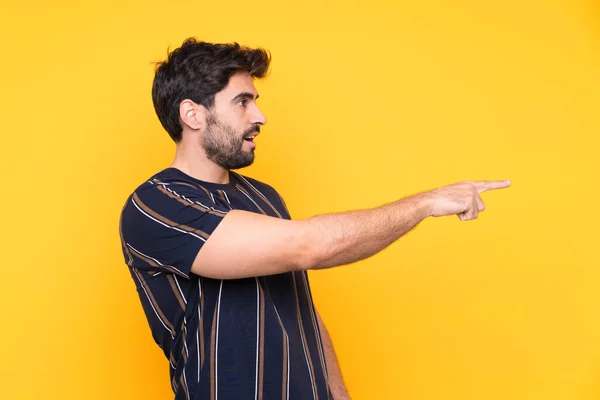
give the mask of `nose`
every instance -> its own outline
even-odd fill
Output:
[[[267,121],[265,116],[262,112],[257,106],[254,114],[252,123],[258,125],[262,125],[266,124]]]

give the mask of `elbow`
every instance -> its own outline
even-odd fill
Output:
[[[324,247],[322,240],[319,240],[318,227],[310,218],[309,220],[297,221],[301,223],[301,227],[296,238],[296,253],[293,257],[293,268],[298,271],[304,271],[312,269],[318,269],[322,268],[323,263],[326,258],[323,251]]]
[[[310,243],[306,243],[306,244],[299,246],[297,255],[293,257],[292,266],[293,271],[305,271],[317,268],[317,260],[314,254],[313,248]]]

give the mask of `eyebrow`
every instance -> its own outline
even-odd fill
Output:
[[[232,99],[232,102],[241,99],[246,99],[255,100],[259,98],[259,97],[258,93],[255,98],[252,93],[247,92],[243,92],[238,94]]]

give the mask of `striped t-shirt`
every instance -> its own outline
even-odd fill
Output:
[[[140,185],[127,200],[122,212],[120,225],[123,253],[135,284],[154,339],[169,361],[171,383],[176,399],[253,400],[289,399],[294,400],[332,398],[327,383],[327,373],[319,329],[306,272],[293,272],[261,277],[230,280],[211,279],[191,273],[191,266],[198,252],[229,210],[240,209],[280,218],[291,219],[284,202],[273,187],[230,171],[230,184],[217,184],[197,180],[174,168],[167,168]]]

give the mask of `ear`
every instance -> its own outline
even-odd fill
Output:
[[[185,99],[180,103],[179,110],[179,114],[181,122],[186,125],[193,130],[197,130],[201,129],[204,125],[206,120],[206,110],[204,106],[197,104],[191,100]]]

